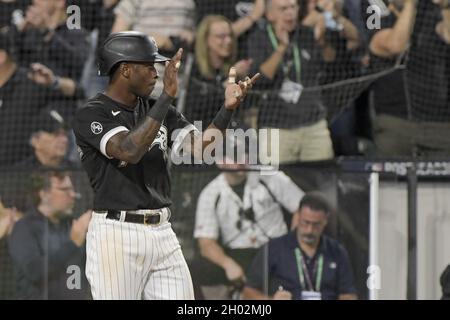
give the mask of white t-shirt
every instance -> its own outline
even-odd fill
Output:
[[[156,33],[167,36],[177,35],[180,31],[187,30],[193,31],[194,25],[195,5],[193,0],[166,0],[162,1],[156,0],[122,0],[115,9],[115,13],[124,18],[131,26],[130,30],[139,31],[148,34]]]
[[[199,196],[196,213],[196,220],[194,234],[194,238],[204,238],[217,239],[221,236],[221,243],[232,249],[243,248],[258,248],[264,244],[271,238],[279,237],[287,233],[287,227],[283,217],[282,206],[287,210],[292,213],[298,210],[299,204],[304,192],[286,175],[282,172],[278,172],[274,175],[263,176],[255,172],[248,172],[242,201],[227,183],[224,172],[218,176],[205,187]],[[253,207],[254,221],[242,217],[242,212]]]

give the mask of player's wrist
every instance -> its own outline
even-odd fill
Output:
[[[164,88],[163,93],[164,93],[168,96],[173,99],[175,99],[177,93],[175,89],[175,92],[174,92],[170,90],[166,90],[168,89]]]
[[[214,126],[220,130],[225,130],[228,126],[231,120],[234,109],[229,109],[224,105],[223,105],[216,115],[212,122]]]
[[[161,123],[162,123],[167,113],[168,109],[168,108],[174,99],[174,98],[169,95],[164,91],[158,99],[150,110],[147,115],[148,116],[157,121]]]

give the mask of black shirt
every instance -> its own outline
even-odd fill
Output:
[[[156,138],[149,150],[137,164],[128,164],[116,159],[110,158],[106,155],[106,145],[108,140],[117,133],[130,130],[146,117],[146,115],[156,101],[152,99],[146,100],[139,98],[134,110],[115,101],[103,94],[99,94],[87,102],[86,106],[77,112],[74,123],[74,130],[83,166],[86,170],[95,193],[94,200],[94,210],[107,210],[111,209],[120,210],[155,209],[170,206],[170,178],[167,166],[168,156],[168,148],[173,148],[172,143],[175,129],[186,128],[180,135],[184,135],[195,128],[171,105]]]
[[[302,290],[309,290],[309,288],[302,288],[300,281],[295,249],[300,247],[299,246],[295,230],[283,236],[269,241],[265,246],[263,246],[255,257],[247,273],[247,286],[263,291],[265,280],[268,276],[268,294],[273,295],[281,285],[286,290],[291,292],[294,300],[300,300]],[[323,254],[323,270],[320,291],[324,300],[332,300],[337,299],[340,294],[348,294],[357,293],[354,284],[353,273],[347,252],[337,241],[326,236],[322,235],[320,244],[314,257],[309,258],[304,254],[307,267],[312,276],[315,263],[318,256]],[[269,273],[265,274],[264,269]]]
[[[68,77],[77,81],[80,81],[84,65],[88,57],[90,48],[88,31],[81,29],[77,29],[69,30],[65,23],[56,28],[50,41],[45,40],[48,31],[43,32],[37,29],[30,29],[17,34],[18,58],[18,62],[22,65],[28,67],[31,63],[38,62],[43,64],[50,68],[56,75],[63,77]]]
[[[17,276],[17,298],[22,299],[85,299],[89,297],[89,289],[84,274],[85,258],[85,248],[76,246],[70,238],[70,233],[72,221],[69,217],[58,224],[54,224],[34,208],[15,224],[13,231],[8,241],[9,252],[13,260]],[[71,274],[67,273],[68,267],[73,265],[79,267],[81,279],[81,289],[68,289],[67,284],[68,279]]]
[[[0,240],[0,275],[1,279],[0,284],[0,300],[4,300],[16,298],[15,297],[16,282],[13,263],[11,258],[8,252],[8,245],[5,237]]]
[[[185,107],[184,115],[190,122],[201,121],[203,130],[205,130],[210,124],[219,110],[224,100],[224,90],[223,83],[227,78],[220,70],[216,70],[214,79],[208,79],[202,75],[196,62],[194,63],[188,85]]]
[[[374,73],[391,70],[391,72],[377,79],[372,83],[371,87],[373,94],[373,99],[375,111],[377,115],[385,114],[406,119],[408,116],[406,92],[404,77],[404,69],[399,69],[395,70],[393,69],[397,62],[398,57],[386,58],[377,56],[371,52],[370,55],[370,71]],[[397,19],[394,13],[390,13],[389,15],[381,18],[381,24],[380,29],[376,29],[366,30],[369,37],[369,44],[376,33],[384,29],[393,28]]]
[[[441,9],[436,5],[429,1],[421,0],[418,4],[416,21],[412,36],[409,57],[407,64],[407,77],[411,110],[411,119],[419,121],[450,122],[450,44],[446,43],[436,32],[435,27],[442,19]]]
[[[112,27],[114,23],[115,17],[114,10],[117,5],[119,1],[107,8],[103,5],[104,0],[79,0],[77,2],[81,10],[82,21],[84,29],[91,31],[95,29],[99,30],[98,31],[97,42],[97,52],[101,48],[104,41],[108,37],[111,32]]]
[[[312,29],[300,25],[295,31],[290,34],[290,45],[282,59],[283,63],[278,68],[272,80],[264,76],[260,77],[255,85],[256,89],[267,91],[262,95],[263,99],[260,104],[259,127],[294,128],[315,123],[324,118],[326,114],[325,108],[321,101],[319,82],[323,69],[322,51],[315,41]],[[248,37],[248,52],[253,61],[250,74],[259,72],[260,66],[276,51],[270,39],[267,23],[264,27],[258,28]],[[301,84],[304,88],[298,103],[287,103],[279,97],[280,89],[286,78],[290,80]],[[294,46],[298,46],[300,71],[296,70],[294,59]],[[286,73],[283,69],[288,70]]]
[[[244,197],[244,193],[246,182],[248,180],[245,180],[240,183],[236,185],[230,186],[231,188],[238,197],[243,201]]]
[[[232,22],[234,22],[250,14],[253,9],[254,4],[254,0],[214,0],[213,4],[211,0],[194,0],[196,7],[197,19],[197,23],[200,23],[203,18],[208,15],[217,14],[225,16]],[[238,48],[238,60],[243,59],[251,58],[248,53],[246,44],[251,30],[252,30],[256,27],[255,24],[248,30],[239,36],[237,50]]]
[[[12,76],[0,89],[0,166],[9,165],[14,164],[30,156],[32,152],[29,142],[31,135],[35,130],[35,124],[33,120],[41,111],[41,110],[49,105],[50,101],[62,109],[74,109],[75,98],[65,98],[58,90],[52,90],[45,86],[39,85],[28,79],[26,69],[18,68]]]
[[[333,61],[324,63],[324,75],[320,80],[320,84],[327,84],[361,76],[362,71],[360,63],[359,63],[356,49],[352,50],[347,49],[347,40],[342,36],[341,32],[327,29],[325,35],[325,41],[336,52]]]

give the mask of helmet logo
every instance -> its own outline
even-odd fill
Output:
[[[153,37],[149,36],[150,41],[155,45],[156,49],[156,51],[159,51],[158,46],[155,39]]]

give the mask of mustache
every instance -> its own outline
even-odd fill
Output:
[[[302,237],[302,238],[307,241],[311,242],[317,239],[318,237],[317,235],[311,234],[305,234],[300,236]]]

